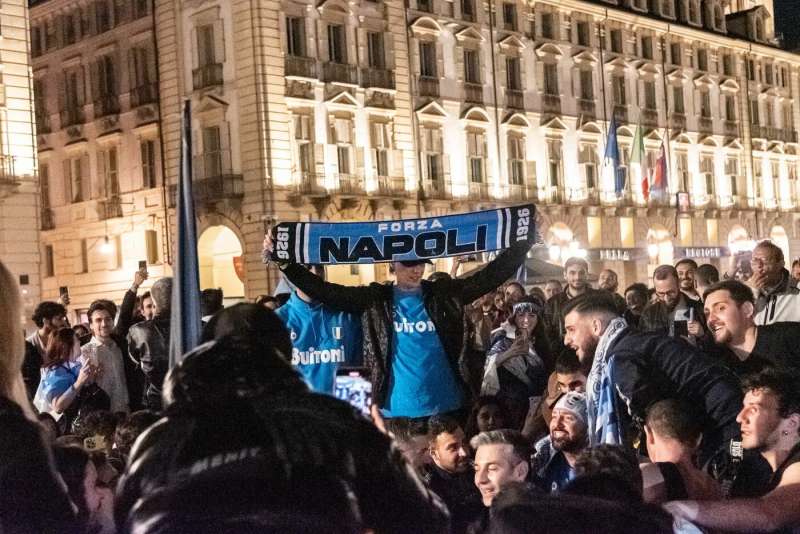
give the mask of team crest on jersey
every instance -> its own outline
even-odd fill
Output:
[[[337,340],[341,340],[342,338],[342,327],[338,326],[334,327],[332,327],[332,332],[333,338]]]
[[[290,332],[290,337],[291,341],[295,341],[297,338],[297,333],[292,329]]]

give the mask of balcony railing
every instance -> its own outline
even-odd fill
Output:
[[[545,94],[542,97],[542,102],[543,112],[550,113],[561,114],[561,95]]]
[[[734,136],[738,135],[738,124],[736,121],[728,120],[724,120],[723,125],[725,135]]]
[[[123,216],[122,205],[121,200],[119,196],[113,196],[102,201],[102,209],[98,211],[102,219],[106,219],[119,218]]]
[[[670,114],[669,123],[670,128],[674,130],[679,130],[683,131],[686,130],[686,118],[685,114],[681,113],[674,112]]]
[[[642,124],[649,127],[657,127],[659,118],[657,110],[653,109],[645,109],[647,108],[641,110],[641,116]]]
[[[470,199],[475,200],[487,200],[491,199],[489,192],[489,185],[484,183],[479,182],[475,182],[469,181],[469,195]]]
[[[313,196],[327,196],[328,192],[326,185],[325,176],[321,174],[311,173],[299,173],[296,184],[296,190],[298,194]]]
[[[438,98],[440,95],[440,81],[437,77],[419,76],[418,81],[418,88],[419,96]]]
[[[558,187],[554,186],[548,186],[539,189],[537,196],[540,203],[552,205],[553,204],[562,204],[564,199],[563,193]]]
[[[193,86],[194,90],[198,90],[210,87],[223,85],[223,63],[209,63],[211,64],[204,65],[193,70]]]
[[[534,184],[509,184],[503,187],[504,197],[509,200],[517,201],[526,200],[536,200],[536,190]]]
[[[390,70],[367,67],[361,69],[361,86],[368,88],[372,88],[395,89],[395,81],[394,72]]]
[[[595,106],[595,101],[591,99],[578,99],[578,109],[579,113],[583,115],[584,119],[593,119],[596,117]]]
[[[323,81],[328,82],[335,82],[356,85],[358,84],[358,71],[357,66],[343,63],[325,62],[323,65]]]
[[[41,213],[41,230],[51,230],[55,228],[55,219],[54,214],[52,209],[48,208],[42,208]]]
[[[753,124],[751,127],[751,134],[753,138],[761,138],[772,141],[797,142],[797,135],[795,131],[791,129],[782,129],[771,126],[762,126]]]
[[[157,84],[153,82],[140,85],[130,90],[130,100],[132,108],[156,102],[158,97],[158,93]]]
[[[35,117],[36,121],[36,128],[38,134],[46,134],[51,132],[51,128],[50,119],[49,115],[42,113],[36,113]]]
[[[422,181],[422,192],[426,200],[427,199],[432,199],[447,200],[452,198],[452,192],[450,183],[442,179],[426,179]]]
[[[711,133],[713,130],[713,121],[710,117],[706,117],[700,116],[698,119],[698,131],[704,133]]]
[[[201,202],[213,202],[217,200],[232,199],[241,199],[244,194],[244,187],[242,174],[234,173],[232,167],[230,150],[218,150],[204,153],[194,157],[193,170],[193,191],[195,199]]]
[[[376,193],[381,196],[396,197],[402,197],[409,196],[405,186],[405,178],[401,177],[377,176],[377,189]]]
[[[79,124],[83,124],[85,120],[83,109],[78,107],[64,109],[60,113],[60,120],[62,128]]]
[[[104,117],[110,115],[118,114],[120,110],[118,95],[102,95],[93,102],[94,116],[96,118]]]
[[[623,124],[628,123],[628,105],[623,105],[617,104],[619,105],[614,105],[613,112],[615,118],[617,122]]]
[[[336,192],[341,195],[348,195],[359,196],[364,194],[364,184],[363,179],[360,175],[339,173],[335,175],[336,187]]]
[[[514,89],[506,89],[506,107],[510,109],[520,110],[524,110],[524,95],[523,91]]]
[[[317,61],[313,58],[294,56],[285,56],[284,66],[285,70],[285,76],[292,76],[304,78],[315,79],[317,78]]]
[[[484,102],[483,87],[481,84],[471,83],[464,82],[464,88],[465,102],[470,103],[477,104],[481,104]]]

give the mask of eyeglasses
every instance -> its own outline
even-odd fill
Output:
[[[765,260],[758,258],[755,258],[751,259],[749,263],[750,263],[751,267],[759,267],[773,265],[771,264],[775,263],[770,260]]]

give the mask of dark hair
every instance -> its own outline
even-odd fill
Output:
[[[528,439],[523,436],[521,432],[511,429],[500,429],[480,433],[472,438],[470,442],[471,447],[476,450],[483,445],[511,445],[514,454],[520,461],[524,462],[530,466],[531,450],[531,445]]]
[[[707,286],[718,283],[720,278],[718,269],[714,266],[710,264],[703,264],[698,267],[695,276],[697,282],[704,286]]]
[[[427,436],[428,432],[427,423],[421,420],[404,417],[389,418],[385,422],[386,430],[393,436],[396,441],[401,442],[408,442],[412,439],[419,436]]]
[[[263,306],[249,303],[239,303],[222,310],[214,315],[204,328],[202,338],[204,342],[220,338],[224,336],[232,336],[252,339],[257,343],[273,346],[279,350],[287,361],[291,359],[292,351],[292,346],[289,333],[281,319],[272,311]]]
[[[54,465],[66,485],[70,499],[78,507],[78,520],[85,525],[89,522],[90,512],[87,505],[84,481],[86,477],[86,468],[91,460],[88,452],[81,447],[73,445],[62,445],[57,442],[53,448]]]
[[[276,297],[269,295],[259,295],[253,302],[257,305],[264,306],[266,303],[271,302],[278,302],[278,299]]]
[[[777,262],[784,262],[784,255],[782,249],[770,240],[763,240],[758,242],[754,248],[761,248],[769,250],[771,254],[773,260]]]
[[[724,280],[713,285],[704,291],[703,300],[706,301],[709,295],[718,291],[728,291],[732,299],[739,307],[746,302],[753,304],[756,302],[752,291],[746,284],[736,280]]]
[[[433,282],[440,280],[451,280],[452,278],[449,273],[441,271],[435,271],[428,276],[428,281]]]
[[[634,504],[642,503],[642,495],[630,481],[610,472],[597,472],[599,473],[579,476],[572,480],[562,491],[566,494],[597,498],[612,502]]]
[[[665,399],[655,403],[648,408],[645,423],[652,430],[661,436],[672,439],[692,448],[696,446],[703,429],[702,421],[696,417],[692,406],[685,401],[674,399]]]
[[[569,267],[573,265],[579,265],[584,267],[588,272],[589,268],[588,262],[585,259],[577,257],[571,257],[566,260],[564,267],[564,272],[566,272]]]
[[[632,291],[644,298],[646,301],[648,297],[648,287],[643,283],[638,282],[629,286],[625,289],[624,294],[626,294],[631,291]]]
[[[794,268],[796,266],[800,265],[800,258],[796,259],[792,262],[791,267]]]
[[[202,316],[212,315],[223,308],[223,292],[221,288],[209,288],[201,291],[200,300],[201,310]]]
[[[148,298],[152,300],[152,296],[150,292],[151,291],[146,291],[137,297],[137,305],[138,307],[142,307],[144,302],[144,300],[148,299]]]
[[[563,309],[562,313],[562,317],[566,317],[569,313],[574,312],[581,314],[599,314],[615,316],[619,316],[619,311],[613,297],[609,292],[603,291],[591,291],[570,300]]]
[[[37,305],[31,320],[40,328],[44,326],[44,321],[53,319],[55,317],[62,316],[66,316],[67,312],[66,308],[60,303],[49,301],[43,301]]]
[[[119,418],[113,413],[106,410],[100,410],[89,413],[81,419],[80,427],[73,430],[82,439],[96,435],[101,435],[109,448],[113,443],[115,433]]]
[[[505,291],[508,287],[512,286],[516,286],[520,289],[524,296],[525,292],[525,290],[524,285],[519,282],[515,280],[513,280],[506,283],[503,289],[505,293]]]
[[[582,367],[578,358],[575,352],[571,350],[563,350],[558,356],[555,363],[555,372],[561,374],[569,374],[582,371]]]
[[[63,327],[50,335],[41,367],[48,368],[56,367],[69,362],[73,350],[76,334],[73,328]]]
[[[492,405],[496,406],[501,413],[506,423],[510,423],[511,416],[507,406],[501,398],[489,395],[485,395],[477,398],[472,405],[465,427],[465,434],[468,439],[479,433],[477,422],[477,418],[480,411],[484,406]]]
[[[117,309],[115,304],[111,301],[107,299],[99,299],[92,302],[87,312],[87,318],[91,324],[93,314],[98,311],[106,311],[110,316],[113,321],[115,317]]]
[[[576,477],[605,474],[617,477],[628,483],[636,490],[637,494],[641,497],[643,490],[643,480],[636,456],[629,450],[621,446],[601,444],[584,450],[576,459],[575,466]]]
[[[687,264],[689,265],[696,270],[698,269],[698,265],[696,261],[690,258],[682,258],[675,263],[676,270],[678,266],[683,264]]]
[[[777,398],[779,416],[786,419],[792,414],[800,414],[800,390],[798,386],[800,379],[798,373],[783,369],[769,367],[759,372],[748,376],[743,381],[743,389],[745,393],[755,390],[763,389],[768,390]]]
[[[545,284],[549,284],[554,283],[561,287],[562,283],[560,280],[554,279],[548,279]]]
[[[653,275],[653,280],[657,280],[662,281],[667,279],[671,277],[676,280],[680,280],[679,279],[676,268],[671,265],[660,265],[654,270]]]
[[[138,436],[159,419],[159,415],[151,410],[141,410],[130,414],[124,421],[117,425],[114,436],[114,443],[117,449],[122,455],[127,456],[135,441]]]
[[[435,415],[430,418],[428,422],[429,431],[428,434],[432,442],[441,434],[446,433],[452,434],[462,427],[455,418],[447,415]]]
[[[87,343],[91,340],[92,334],[91,330],[89,326],[83,323],[76,323],[72,328],[72,329],[78,337],[81,347]]]
[[[541,287],[535,286],[533,287],[532,287],[528,293],[529,296],[533,296],[539,298],[542,302],[546,301],[546,296],[543,289]]]

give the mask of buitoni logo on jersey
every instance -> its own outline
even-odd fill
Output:
[[[397,333],[412,333],[435,332],[436,330],[434,323],[430,320],[424,321],[415,321],[417,322],[408,321],[403,317],[399,323],[396,319],[394,322],[394,328]]]

